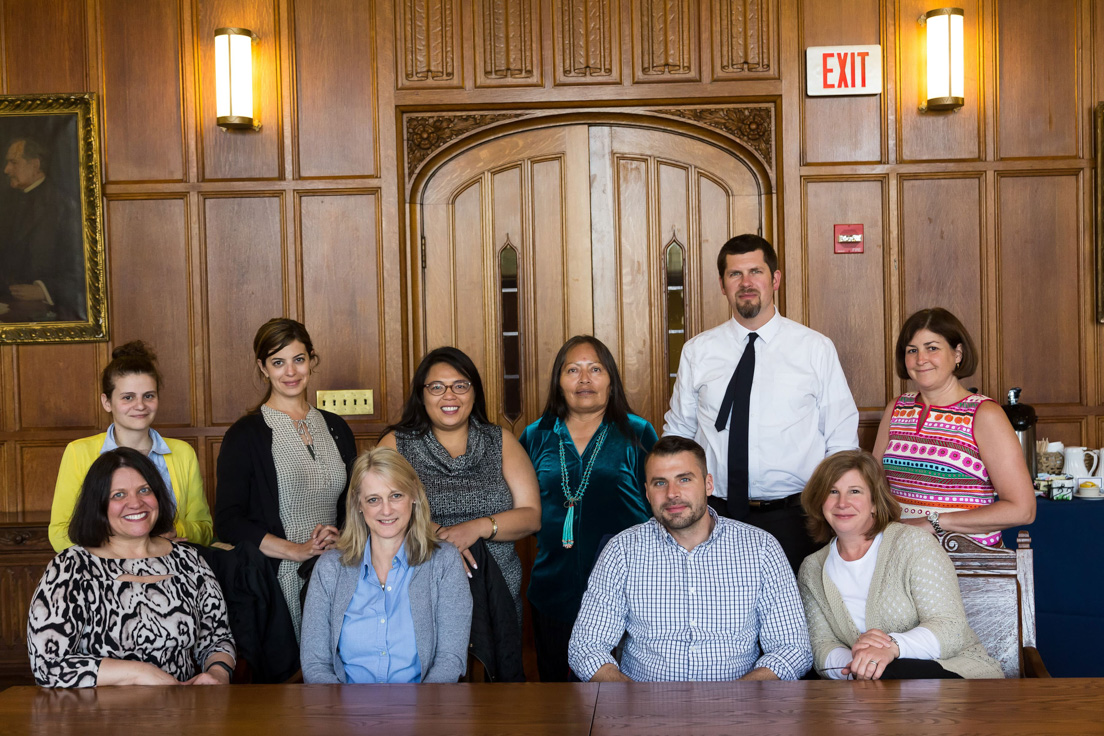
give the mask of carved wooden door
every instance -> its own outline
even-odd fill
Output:
[[[747,164],[730,151],[680,133],[626,126],[570,125],[513,133],[473,147],[441,166],[424,187],[418,222],[425,244],[421,285],[424,344],[418,354],[441,345],[455,345],[472,356],[484,379],[490,417],[517,432],[538,417],[545,401],[552,361],[561,344],[573,334],[592,333],[604,341],[615,354],[634,410],[660,428],[684,339],[723,321],[729,314],[717,281],[716,254],[727,237],[742,232],[768,232],[769,202]]]

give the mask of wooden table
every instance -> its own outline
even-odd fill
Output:
[[[434,736],[514,734],[568,736],[575,734],[654,734],[689,736],[700,734],[803,734],[857,736],[868,734],[948,735],[1083,734],[1104,732],[1104,679],[1055,679],[1043,680],[850,682],[519,684],[351,686],[249,685],[227,687],[167,688],[146,687],[62,690],[16,687],[0,693],[0,733],[133,736],[184,733],[282,736],[356,734],[425,734]]]
[[[0,692],[0,734],[38,734],[94,736],[167,736],[175,734],[293,736],[335,736],[346,733],[361,736],[397,736],[420,733],[433,736],[513,734],[589,735],[599,688],[598,684],[503,684],[467,685],[240,685],[225,687],[117,687],[77,690],[53,690],[22,686]]]
[[[825,681],[706,683],[602,683],[591,734],[673,735],[682,736],[737,734],[764,736],[771,734],[796,734],[854,736],[893,734],[913,736],[1002,734],[1104,734],[1104,679],[1051,679],[1047,680],[943,680],[839,682]]]

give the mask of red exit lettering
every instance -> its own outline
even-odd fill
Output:
[[[869,52],[863,51],[859,52],[846,52],[842,53],[828,52],[822,54],[822,65],[823,85],[825,89],[839,89],[860,87],[865,87],[867,82],[866,61]],[[832,67],[833,62],[838,62],[838,67]],[[830,74],[836,75],[830,79]]]

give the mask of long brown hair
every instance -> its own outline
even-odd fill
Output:
[[[473,402],[469,423],[473,421],[486,425],[491,423],[487,414],[484,387],[478,370],[471,358],[455,347],[447,346],[434,349],[422,358],[412,378],[410,393],[405,401],[399,421],[387,427],[385,432],[408,433],[420,436],[429,432],[432,427],[425,405],[424,396],[425,385],[429,371],[436,365],[443,364],[450,366],[472,384]]]
[[[616,361],[612,353],[602,341],[591,335],[575,335],[565,342],[556,355],[552,368],[546,403],[542,416],[547,417],[557,417],[562,420],[567,418],[569,410],[560,382],[567,355],[575,346],[588,345],[594,349],[596,356],[608,375],[610,381],[607,405],[602,420],[614,423],[627,440],[633,441],[636,439],[629,422],[629,416],[633,413],[626,394]]]

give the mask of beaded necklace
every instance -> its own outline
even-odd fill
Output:
[[[582,499],[587,489],[592,468],[599,454],[608,430],[608,425],[603,425],[598,432],[593,453],[584,470],[579,487],[576,493],[572,494],[569,486],[565,455],[565,443],[561,437],[559,447],[559,456],[561,471],[561,487],[566,500],[564,505],[567,510],[562,533],[562,543],[564,548],[569,549],[574,546],[573,524],[575,507]]]

